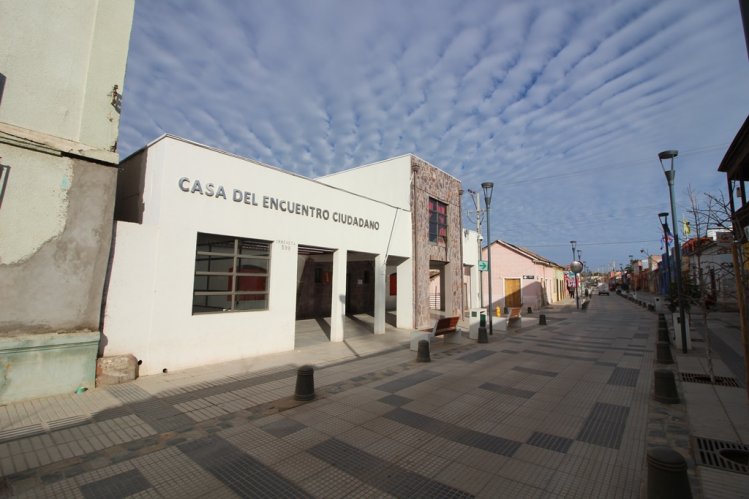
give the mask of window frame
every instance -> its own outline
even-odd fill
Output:
[[[440,246],[447,246],[447,217],[448,205],[437,199],[429,196],[428,201],[429,224],[428,231],[428,238],[430,243]],[[444,211],[442,212],[438,211],[441,207]]]
[[[250,312],[265,311],[269,310],[270,296],[271,259],[272,242],[264,240],[198,232],[196,240],[195,263],[193,272],[192,315],[200,315],[231,312]],[[227,296],[228,309],[209,306],[208,299],[212,296]],[[232,259],[228,270],[211,270],[211,263],[215,261]],[[211,290],[211,278],[228,279],[227,288]],[[242,289],[242,278],[251,283],[264,282],[264,290]],[[239,303],[250,301],[263,301],[263,308],[240,308]],[[259,266],[243,264],[242,261],[258,261],[265,262],[265,271]],[[201,277],[207,279],[204,288],[198,289],[198,281]],[[197,268],[201,261],[208,261],[208,269],[204,270]],[[205,304],[196,304],[196,298],[204,298]],[[243,252],[247,250],[259,250],[259,254]],[[214,244],[220,249],[213,249]],[[246,269],[253,266],[253,270]],[[203,236],[206,240],[200,241]],[[202,247],[208,246],[207,250]]]

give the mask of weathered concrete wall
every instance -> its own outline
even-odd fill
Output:
[[[429,305],[429,277],[430,261],[434,261],[444,263],[445,286],[444,290],[445,314],[449,316],[459,316],[461,309],[462,285],[462,260],[461,249],[462,241],[460,203],[461,182],[437,168],[414,156],[412,160],[413,177],[412,184],[413,195],[412,206],[412,217],[415,268],[414,272],[415,288],[414,292],[415,308],[414,327],[421,329],[432,326]],[[429,242],[429,200],[431,196],[447,205],[447,241],[445,247]]]
[[[60,157],[0,145],[3,164],[10,166],[6,191],[0,211],[0,287],[0,336],[24,332],[34,333],[64,330],[98,330],[102,295],[109,253],[117,169],[80,160]]]

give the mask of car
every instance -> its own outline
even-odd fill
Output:
[[[605,286],[600,286],[598,289],[598,295],[609,295],[609,289],[604,285]]]

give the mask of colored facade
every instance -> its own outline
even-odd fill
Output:
[[[490,308],[496,314],[498,308],[501,314],[505,308],[521,307],[524,312],[528,308],[535,310],[549,304],[557,302],[565,297],[566,287],[564,281],[564,272],[561,266],[531,251],[500,240],[495,240],[489,246],[482,249],[482,256],[485,260],[488,256],[487,251],[492,250],[492,267],[491,271],[492,301]],[[488,303],[488,274],[483,280],[483,291],[484,303]]]
[[[111,1],[40,1],[18,2],[3,9],[0,21],[3,42],[0,49],[0,242],[0,403],[93,387],[97,352],[100,339],[101,303],[107,270],[119,156],[117,146],[120,104],[134,5],[133,0]]]

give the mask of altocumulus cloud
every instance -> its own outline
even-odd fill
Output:
[[[477,189],[484,180],[496,182],[492,210],[492,235],[531,248],[564,264],[569,258],[568,240],[577,239],[590,266],[599,266],[646,248],[657,253],[659,230],[655,214],[669,209],[665,182],[655,154],[662,149],[679,148],[677,182],[682,210],[687,202],[684,189],[717,192],[725,184],[715,168],[749,108],[749,69],[737,3],[732,0],[505,1],[485,0],[355,1],[164,0],[157,2],[137,2],[126,77],[120,140],[120,153],[126,156],[166,132],[313,177],[405,153],[414,153],[462,180],[464,187]],[[471,226],[471,202],[466,203],[466,225]]]

